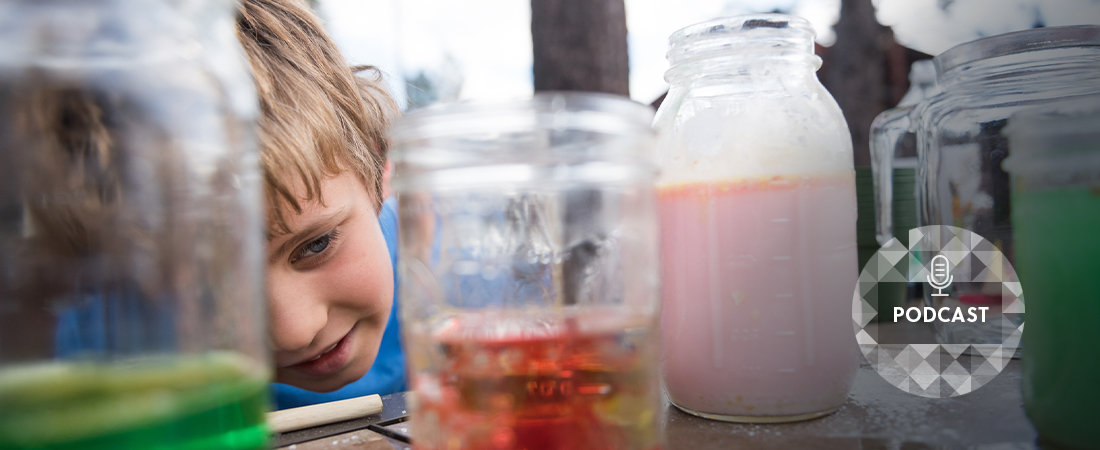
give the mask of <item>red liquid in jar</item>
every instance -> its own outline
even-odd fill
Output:
[[[455,318],[423,342],[409,348],[430,348],[434,355],[420,354],[410,355],[414,367],[435,358],[439,371],[421,370],[414,378],[418,407],[413,416],[415,449],[564,449],[659,449],[659,432],[656,419],[659,398],[651,323],[634,320],[635,327],[606,317],[574,317],[545,320],[486,318],[482,316]]]

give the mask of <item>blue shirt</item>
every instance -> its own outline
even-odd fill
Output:
[[[360,379],[338,390],[327,393],[318,393],[279,383],[273,383],[273,397],[276,409],[283,409],[339,400],[373,394],[387,394],[406,390],[405,367],[405,357],[401,345],[400,326],[398,320],[398,283],[396,266],[397,260],[398,224],[395,199],[391,197],[383,203],[379,219],[394,270],[394,292],[393,305],[387,326],[384,332],[376,359],[370,370]]]

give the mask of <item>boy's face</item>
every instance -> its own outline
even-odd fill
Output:
[[[361,378],[370,368],[376,356],[392,305],[393,275],[389,254],[370,195],[357,178],[347,172],[322,182],[323,206],[316,200],[302,203],[302,214],[285,213],[290,233],[272,238],[268,243],[268,292],[272,339],[276,368],[276,381],[318,392],[330,392]],[[301,198],[304,191],[299,187],[295,193]]]

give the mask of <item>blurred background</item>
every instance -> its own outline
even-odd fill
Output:
[[[507,98],[528,95],[535,90],[591,90],[619,93],[643,103],[657,105],[668,87],[662,76],[668,66],[665,57],[668,36],[677,29],[716,17],[752,13],[781,12],[809,18],[817,32],[818,52],[825,61],[818,75],[840,104],[853,132],[856,166],[869,166],[867,133],[874,116],[896,105],[908,88],[908,72],[912,62],[931,57],[954,46],[977,38],[1037,27],[1100,23],[1100,0],[690,0],[675,2],[656,0],[476,0],[457,2],[444,0],[310,0],[350,63],[374,65],[383,71],[392,92],[406,110],[445,100]]]

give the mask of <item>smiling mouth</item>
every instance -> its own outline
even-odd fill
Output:
[[[306,361],[304,362],[309,362],[314,361],[319,359],[323,356],[330,352],[334,349],[342,342],[344,342],[342,338],[340,342],[339,340],[338,342],[322,352],[322,353],[317,355],[317,356]]]
[[[292,369],[303,374],[314,377],[323,377],[336,372],[346,366],[351,358],[351,339],[359,326],[355,326],[339,341],[316,356],[303,362],[288,367],[288,369]]]

